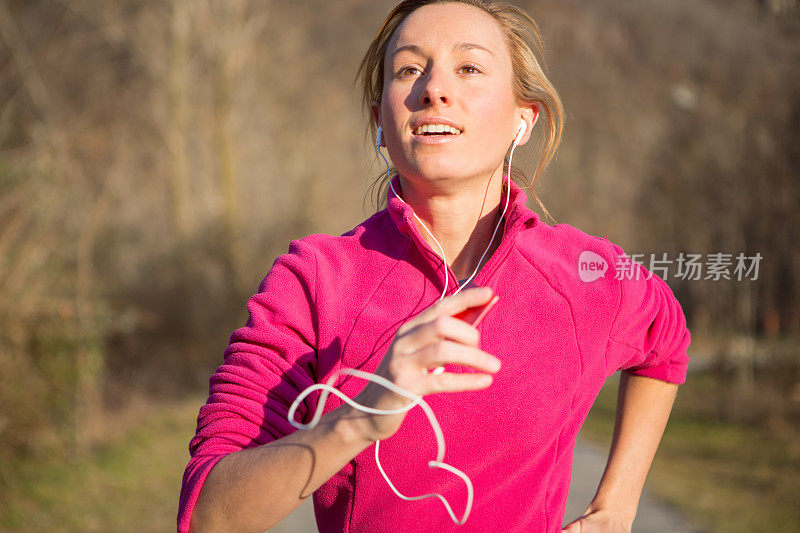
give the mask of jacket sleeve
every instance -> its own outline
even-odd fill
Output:
[[[682,308],[669,287],[659,276],[650,273],[642,264],[632,262],[630,270],[616,274],[620,285],[620,299],[618,309],[612,325],[606,355],[609,375],[619,370],[635,375],[644,376],[676,384],[685,383],[688,359],[688,349],[691,339]],[[624,255],[623,249],[613,244],[617,257]]]
[[[183,476],[177,521],[178,532],[188,532],[192,512],[206,478],[217,462],[229,453],[271,442],[296,431],[286,419],[290,406],[302,390],[315,383],[317,346],[317,318],[314,303],[316,268],[314,253],[309,244],[298,239],[290,243],[288,253],[279,256],[261,283],[257,294],[251,297],[247,305],[249,316],[245,326],[235,331],[224,354],[224,362],[209,379],[209,397],[198,413],[196,433],[189,443],[190,459]],[[320,392],[315,390],[301,402],[295,415],[297,422],[308,422],[313,415]]]

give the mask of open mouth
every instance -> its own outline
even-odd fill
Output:
[[[439,136],[458,135],[462,134],[461,130],[451,126],[439,124],[433,124],[429,125],[424,125],[417,128],[412,132],[416,135],[429,136]]]

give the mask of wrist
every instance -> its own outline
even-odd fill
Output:
[[[617,516],[628,525],[632,526],[634,520],[636,515],[636,506],[632,507],[629,505],[622,505],[618,503],[599,501],[601,500],[593,500],[587,508],[584,514],[588,514],[602,510],[613,514]]]
[[[370,437],[365,424],[366,417],[364,412],[355,410],[348,404],[344,404],[330,413],[333,417],[333,430],[345,445],[349,446],[360,447],[362,450],[372,444],[375,440]]]

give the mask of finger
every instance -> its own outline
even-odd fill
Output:
[[[470,367],[493,374],[499,371],[501,367],[501,363],[499,359],[484,351],[477,348],[456,343],[447,340],[429,345],[411,355],[417,359],[417,365],[427,372],[430,368],[447,364],[457,364]]]
[[[462,291],[457,294],[449,296],[437,302],[423,311],[413,319],[416,324],[428,322],[442,315],[454,315],[467,309],[487,303],[495,293],[490,287],[474,287]]]
[[[438,375],[429,374],[424,378],[425,384],[426,394],[445,392],[453,392],[484,389],[492,385],[493,377],[491,374],[479,373],[454,373],[446,372]]]
[[[447,339],[470,346],[479,346],[480,336],[478,329],[463,321],[448,315],[442,315],[429,322],[417,325],[405,334],[398,342],[398,347],[401,353],[409,354],[419,350],[428,345]]]

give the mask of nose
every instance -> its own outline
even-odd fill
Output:
[[[451,98],[447,80],[445,75],[438,68],[431,68],[426,79],[424,79],[420,97],[420,104],[424,107],[448,104]]]

